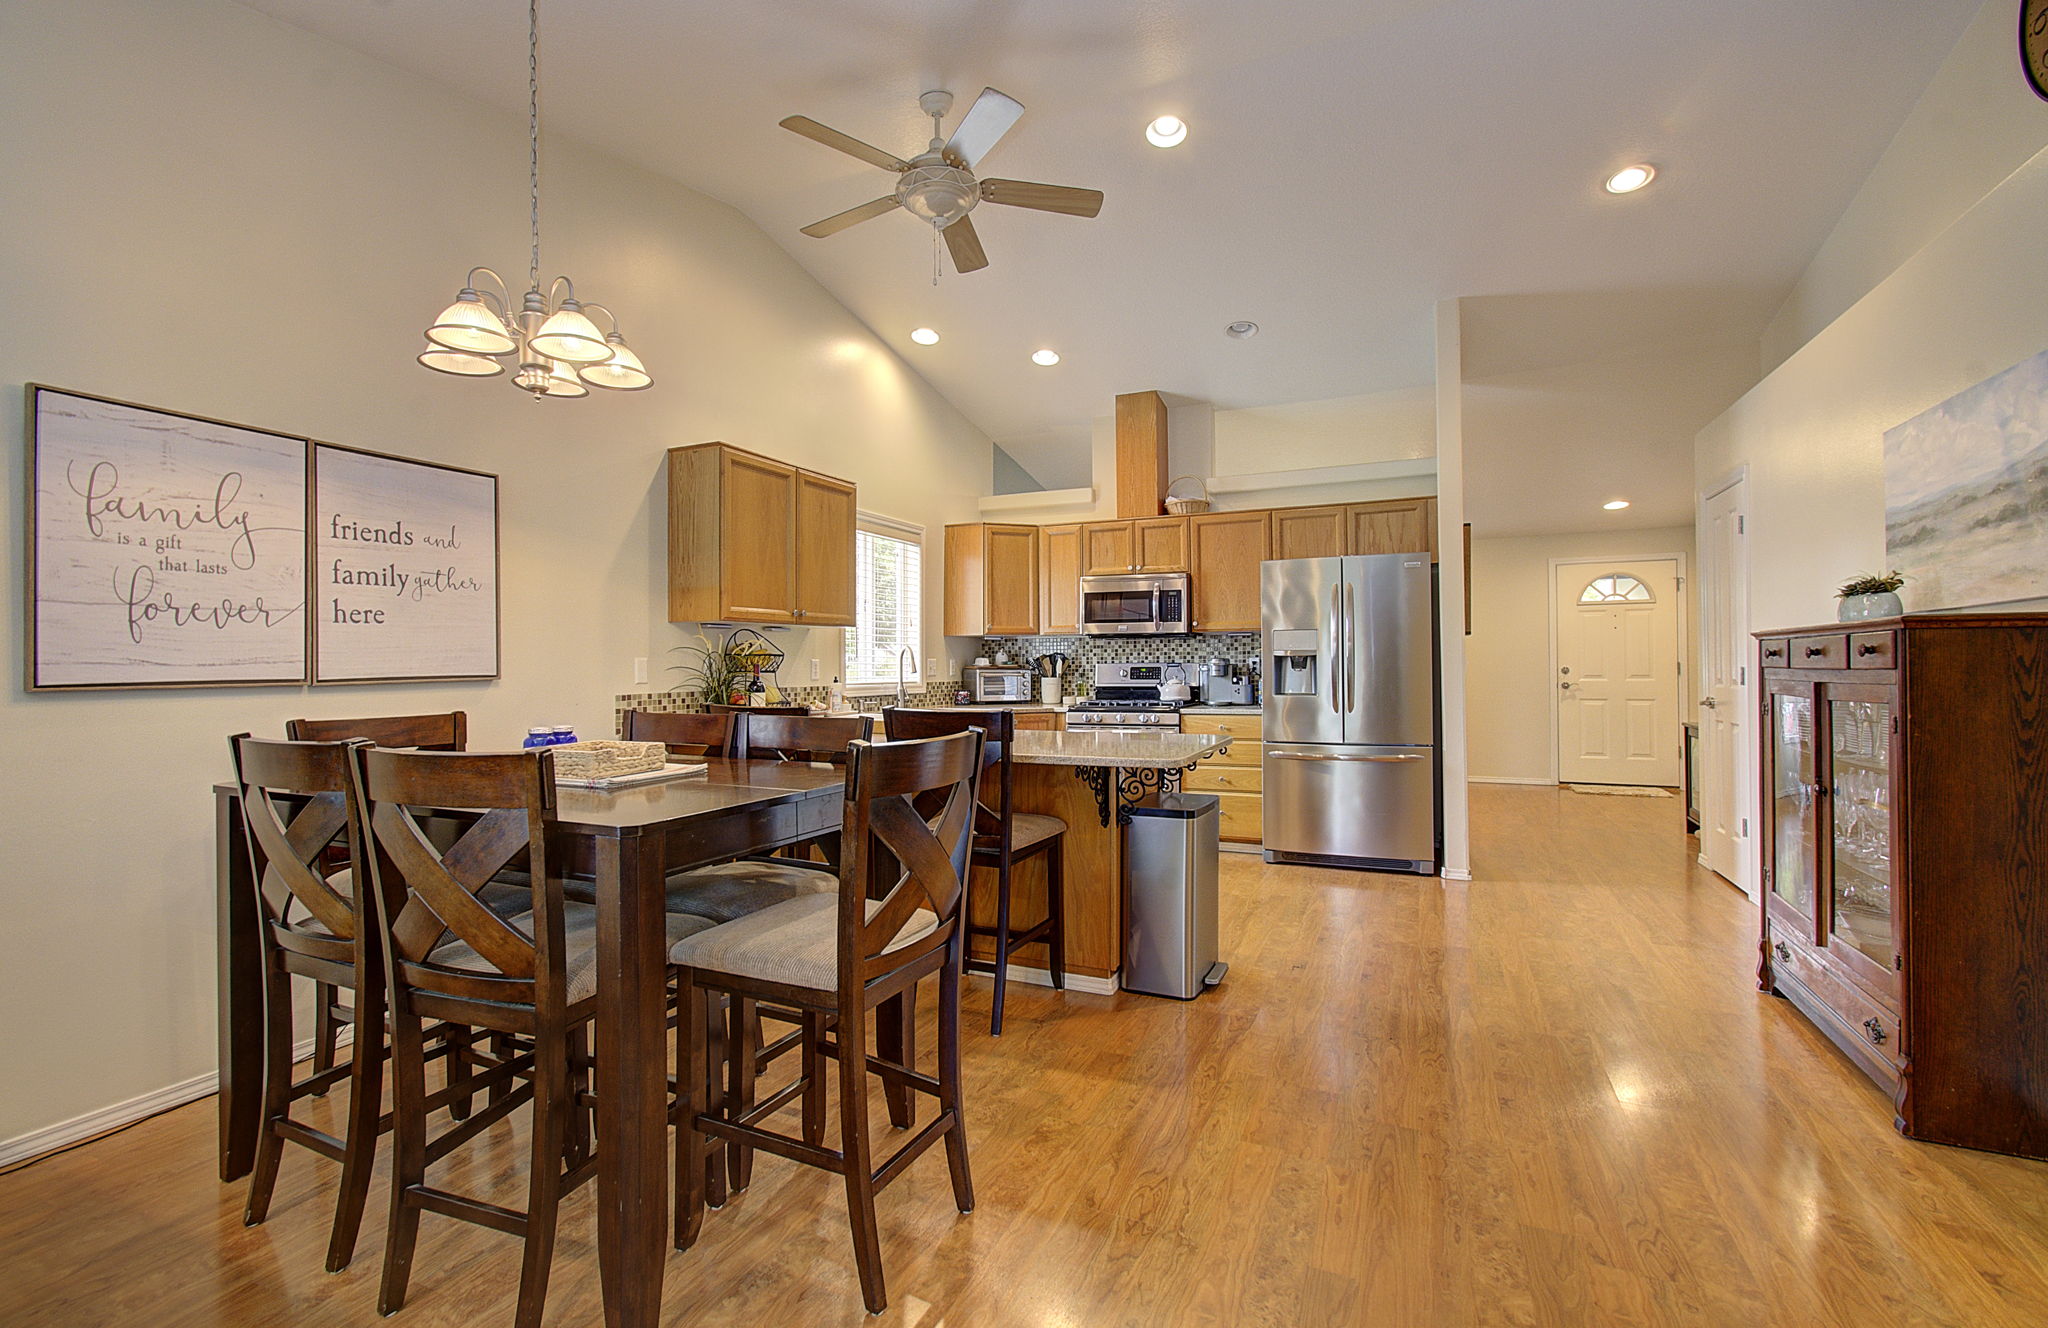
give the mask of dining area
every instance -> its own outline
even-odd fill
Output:
[[[605,1323],[659,1322],[665,1275],[751,1184],[761,1154],[834,1173],[840,1183],[861,1301],[875,1314],[890,1303],[876,1194],[941,1145],[956,1211],[975,1207],[960,1038],[964,974],[1030,944],[1050,952],[1052,989],[1064,987],[1061,872],[1031,913],[1011,909],[1010,868],[1025,848],[1059,863],[1066,825],[1011,806],[1014,765],[1079,760],[1046,750],[1075,735],[1018,733],[1006,712],[888,711],[880,719],[723,710],[719,713],[625,713],[622,737],[663,745],[673,776],[594,788],[556,779],[553,751],[472,751],[464,714],[290,721],[285,739],[234,737],[235,780],[214,787],[219,957],[218,1180],[247,1187],[244,1222],[263,1224],[272,1188],[305,1148],[336,1163],[325,1266],[339,1272],[358,1256],[375,1176],[390,1175],[375,1311],[390,1315],[437,1291],[431,1231],[454,1218],[520,1238],[516,1324],[541,1322],[564,1199],[588,1183],[595,1193],[590,1232]],[[525,1128],[525,1166],[479,1195],[440,1179],[481,1135],[503,1156],[506,1130]],[[993,907],[977,918],[967,885],[979,866]],[[295,987],[312,993],[310,1026],[295,1027]],[[516,1277],[509,1249],[497,1276]]]

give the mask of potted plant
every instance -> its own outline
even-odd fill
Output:
[[[1838,621],[1847,622],[1898,616],[1905,612],[1897,592],[1907,578],[1894,570],[1880,575],[1862,575],[1845,582],[1837,592],[1840,600]]]
[[[685,676],[671,691],[694,686],[705,703],[744,704],[744,679],[751,670],[750,653],[743,648],[736,648],[731,639],[715,642],[699,632],[696,645],[687,644],[673,648],[673,653],[685,654],[685,662],[669,667]]]

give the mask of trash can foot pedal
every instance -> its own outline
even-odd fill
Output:
[[[1203,986],[1208,987],[1216,986],[1222,981],[1228,970],[1229,966],[1227,962],[1219,961],[1211,966],[1203,976],[1202,981]]]

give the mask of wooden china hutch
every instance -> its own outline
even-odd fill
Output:
[[[1957,614],[1917,616],[1760,633],[1762,760],[1762,924],[1759,987],[1786,997],[1878,1083],[1894,1092],[1897,1127],[1910,1138],[2048,1159],[2048,615]]]

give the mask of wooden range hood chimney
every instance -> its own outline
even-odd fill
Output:
[[[1157,390],[1118,395],[1115,399],[1115,463],[1116,511],[1119,518],[1153,517],[1165,513],[1164,495],[1167,484],[1167,407]]]

